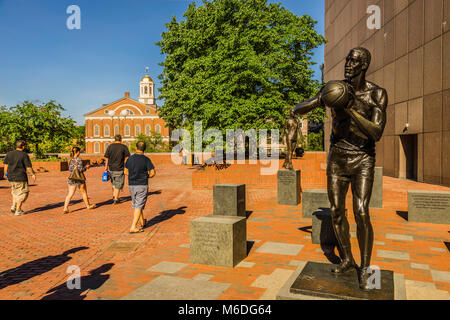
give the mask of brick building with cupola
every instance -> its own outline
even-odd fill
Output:
[[[130,146],[141,133],[149,136],[154,132],[160,133],[164,142],[169,142],[170,130],[163,119],[159,117],[154,94],[154,83],[151,77],[147,74],[140,80],[140,95],[138,101],[130,98],[129,92],[125,92],[124,97],[103,106],[91,112],[84,115],[85,119],[86,135],[86,153],[104,153],[109,144],[114,140],[114,135],[120,134],[124,143]]]

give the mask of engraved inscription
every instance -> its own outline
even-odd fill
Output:
[[[205,248],[212,249],[218,249],[219,245],[219,237],[217,233],[217,230],[213,230],[213,229],[205,225],[198,225],[195,233],[194,240],[197,244]]]
[[[419,194],[412,195],[413,205],[416,209],[420,209],[443,210],[449,210],[450,208],[449,199],[450,201],[450,195],[445,195],[433,194],[431,195]]]
[[[280,171],[278,174],[278,181],[283,184],[291,184],[295,183],[296,179],[296,176],[290,172],[286,171]]]

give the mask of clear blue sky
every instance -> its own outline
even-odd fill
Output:
[[[12,106],[26,100],[44,102],[53,99],[62,104],[67,110],[66,114],[71,116],[80,124],[84,123],[83,114],[122,97],[125,91],[129,91],[132,97],[137,99],[139,90],[138,83],[145,72],[146,65],[150,68],[150,75],[159,87],[157,76],[162,72],[162,68],[157,64],[164,59],[155,43],[161,39],[161,34],[165,29],[164,25],[175,15],[179,21],[192,0],[4,0],[0,0],[0,105]],[[324,34],[324,1],[300,0],[270,0],[270,2],[280,3],[286,8],[298,15],[308,14],[318,21],[317,28],[319,33]],[[67,30],[66,21],[69,16],[65,11],[70,4],[77,4],[81,9],[81,30]],[[320,78],[319,64],[323,62],[323,47],[315,51],[314,60],[318,63],[315,67],[316,79]]]

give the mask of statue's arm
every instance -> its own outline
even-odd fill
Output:
[[[316,108],[320,107],[321,105],[321,93],[319,92],[316,96],[302,103],[298,104],[294,107],[293,111],[295,115],[300,116],[308,113]]]
[[[369,137],[375,141],[379,141],[380,140],[384,130],[386,122],[386,108],[388,103],[388,99],[387,95],[386,90],[381,88],[374,91],[372,98],[375,101],[376,105],[374,108],[371,120],[366,119],[354,110],[350,109],[346,109],[347,112],[361,130]],[[359,99],[355,98],[355,103],[365,103],[364,101]]]

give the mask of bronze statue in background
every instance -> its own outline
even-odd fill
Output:
[[[292,159],[293,152],[295,152],[300,142],[301,145],[303,136],[298,118],[294,113],[292,109],[290,112],[290,117],[286,121],[282,133],[282,141],[286,146],[286,153],[285,160],[282,167],[289,170],[293,170]]]
[[[366,75],[371,59],[371,53],[366,48],[353,48],[347,56],[345,66],[345,81],[332,81],[326,84],[315,97],[303,103],[296,105],[293,111],[295,115],[303,115],[316,108],[326,106],[331,108],[332,118],[332,129],[327,167],[327,186],[334,231],[343,255],[341,264],[333,267],[332,272],[339,274],[357,268],[360,288],[365,290],[369,289],[367,281],[370,276],[368,272],[371,257],[373,242],[373,231],[369,215],[369,204],[373,186],[375,159],[375,142],[380,140],[383,133],[386,121],[386,109],[388,102],[386,90],[366,80]],[[361,266],[357,266],[352,255],[350,241],[349,225],[345,213],[345,201],[350,182],[353,198],[353,209],[357,226],[357,235],[361,256]]]

